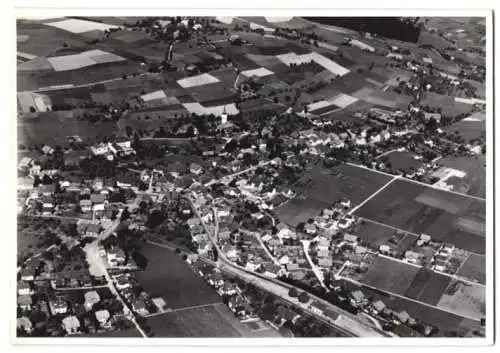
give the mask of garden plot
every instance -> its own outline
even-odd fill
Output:
[[[44,24],[46,25],[64,30],[73,33],[77,33],[77,34],[91,31],[96,30],[104,31],[119,27],[112,25],[78,19],[67,19],[61,21],[46,23]]]
[[[186,88],[200,86],[209,84],[219,82],[219,79],[207,73],[203,73],[205,74],[202,74],[178,80],[177,82],[182,88]]]
[[[485,295],[485,287],[481,285],[476,285],[463,282],[459,280],[454,280],[448,287],[441,298],[438,304],[438,307],[451,311],[459,315],[473,319],[479,320],[480,318],[484,317],[486,312]]]
[[[322,66],[329,71],[337,75],[343,76],[344,75],[351,71],[347,69],[338,64],[324,56],[318,53],[314,52],[307,54],[298,55],[293,52],[285,54],[277,55],[277,58],[287,65],[289,66],[293,63],[294,64],[301,64],[308,63],[313,61]]]

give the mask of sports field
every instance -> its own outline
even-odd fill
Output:
[[[148,244],[144,244],[141,252],[148,260],[147,268],[143,271],[135,273],[134,275],[146,292],[153,297],[162,297],[165,301],[168,308],[174,309],[207,304],[219,303],[222,301],[220,296],[200,277],[194,273],[188,265],[178,255],[171,251]]]
[[[431,235],[433,240],[453,243],[457,247],[482,254],[485,250],[485,202],[464,196],[432,188],[405,180],[397,180],[355,212],[359,216],[366,218],[417,234],[424,233]]]

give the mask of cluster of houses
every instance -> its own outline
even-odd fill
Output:
[[[81,301],[72,296],[65,296],[63,292],[58,292],[54,291],[40,283],[24,281],[18,284],[18,311],[17,326],[18,330],[22,330],[28,335],[35,329],[43,329],[51,335],[59,335],[63,333],[66,335],[73,335],[81,333],[84,328],[86,332],[94,333],[102,331],[114,330],[114,321],[118,316],[122,315],[122,311],[115,311],[112,313],[106,308],[110,303],[110,298],[102,298],[96,290],[89,289],[85,292]],[[49,318],[57,319],[59,326],[54,327],[46,325]],[[35,302],[31,300],[31,295],[37,292],[42,292],[46,294],[45,296],[38,296]],[[37,318],[35,323],[30,318]],[[41,315],[30,315],[37,313]]]
[[[118,274],[114,274],[111,276],[115,287],[129,307],[137,315],[142,316],[146,316],[152,313],[163,312],[166,308],[166,303],[161,297],[153,298],[147,293],[143,291],[138,292],[136,282],[130,273],[121,273],[119,270]]]

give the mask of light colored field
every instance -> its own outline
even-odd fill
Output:
[[[338,48],[337,46],[322,42],[318,42],[318,46],[321,48],[324,48],[335,52],[339,49]]]
[[[205,74],[202,74],[178,80],[177,82],[181,87],[186,88],[199,86],[219,82],[219,80],[215,77],[207,73],[203,73]]]
[[[300,55],[292,52],[285,54],[275,56],[284,63],[289,66],[293,63],[298,64],[308,63],[313,61],[322,66],[329,71],[337,75],[343,76],[344,75],[351,71],[347,69],[338,64],[324,56],[316,52]]]
[[[17,43],[23,43],[29,40],[29,35],[22,35],[18,34],[17,37]]]
[[[241,72],[244,76],[251,77],[255,76],[259,77],[263,77],[274,74],[273,73],[273,72],[263,67],[260,68],[251,70],[246,70]]]
[[[112,28],[117,28],[118,26],[95,22],[78,19],[68,19],[60,21],[47,23],[44,23],[49,26],[58,28],[73,33],[82,33],[94,30],[99,30],[103,31],[108,30]]]
[[[310,112],[314,112],[314,111],[328,106],[332,104],[331,103],[325,100],[321,101],[319,101],[308,105],[308,109]]]
[[[248,53],[250,54],[246,54],[246,56],[257,64],[263,67],[271,67],[278,64],[280,65],[283,63],[273,55],[266,55],[252,54]]]
[[[457,228],[465,230],[467,232],[481,236],[485,236],[486,230],[486,225],[484,221],[479,221],[479,220],[468,217],[460,217],[455,221],[455,225]]]
[[[462,315],[470,318],[479,319],[485,315],[485,287],[481,285],[476,285],[468,284],[458,281],[453,281],[448,287],[438,303],[438,307],[452,311],[459,315]]]
[[[465,121],[477,122],[481,122],[485,121],[485,113],[483,112],[477,112],[462,120]]]
[[[161,99],[166,98],[166,95],[164,91],[163,90],[160,90],[145,94],[139,97],[144,101],[147,102],[153,100]]]
[[[25,58],[23,59],[31,60],[37,57],[38,56],[26,53],[21,52],[17,52],[17,56],[20,57]]]
[[[47,58],[47,59],[53,67],[55,71],[65,71],[79,69],[84,67],[91,66],[97,64],[91,58],[85,55],[75,54],[76,55],[71,55],[56,57]]]
[[[340,94],[328,100],[330,103],[342,108],[344,108],[358,101],[358,98],[354,97],[341,93]]]
[[[374,52],[375,50],[375,48],[367,44],[355,39],[352,39],[350,42],[351,45],[357,47],[362,50],[369,50],[367,51]]]
[[[468,104],[472,105],[475,104],[486,104],[486,101],[481,99],[473,98],[467,98],[455,97],[455,102]]]
[[[19,92],[17,95],[19,106],[21,111],[25,113],[29,113],[32,106],[36,111],[40,112],[44,112],[52,109],[51,102],[49,97],[45,95],[29,92]]]
[[[235,115],[239,113],[239,111],[236,107],[234,103],[224,105],[208,107],[205,107],[199,103],[183,103],[184,108],[190,112],[188,113],[193,113],[201,115],[213,114],[217,116],[221,116],[225,108],[227,114],[231,115]]]
[[[98,50],[92,50],[80,53],[89,57],[98,64],[114,62],[121,61],[125,60],[125,59],[115,54]]]
[[[417,202],[424,205],[443,210],[451,214],[456,214],[460,211],[460,207],[451,200],[449,201],[432,194],[424,192],[416,197],[415,200]]]
[[[125,59],[117,55],[109,53],[99,50],[92,50],[76,54],[63,56],[46,58],[54,69],[56,71],[65,71],[78,69],[89,66],[105,63],[121,61],[124,61]]]

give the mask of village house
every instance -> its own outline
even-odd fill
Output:
[[[208,276],[208,283],[213,286],[217,288],[223,286],[224,284],[224,279],[221,273],[219,272],[213,272],[212,274]]]
[[[350,293],[349,296],[349,300],[352,306],[357,307],[361,307],[365,305],[367,301],[364,295],[360,290],[356,290],[356,291]]]
[[[189,169],[189,170],[192,174],[199,175],[203,172],[203,171],[202,167],[198,164],[194,163],[191,163]]]
[[[115,246],[108,250],[106,255],[107,257],[108,264],[111,266],[119,266],[124,264],[126,260],[126,256],[124,250],[117,246]]]
[[[382,313],[386,308],[386,306],[380,299],[372,304],[372,308],[371,308],[373,313],[376,314],[378,314]]]
[[[131,287],[130,283],[128,279],[125,275],[121,275],[115,278],[115,284],[117,289],[120,290],[126,289]]]
[[[95,304],[99,303],[100,299],[100,298],[99,294],[95,291],[89,291],[84,294],[84,306],[87,311],[90,311]]]
[[[24,316],[23,317],[17,318],[17,329],[21,329],[25,331],[26,333],[30,333],[32,331],[33,327],[33,325],[30,319]]]
[[[404,257],[404,261],[420,266],[422,265],[422,263],[424,256],[423,254],[409,250],[405,252]]]
[[[226,281],[223,286],[219,288],[219,293],[222,295],[230,295],[228,296],[236,295],[237,293],[237,287],[236,283]]]
[[[330,258],[321,258],[319,259],[318,260],[318,266],[321,267],[325,268],[329,268],[333,266],[333,260]]]
[[[419,246],[423,246],[428,244],[431,240],[431,236],[426,234],[421,234],[418,240],[417,241],[417,245]]]
[[[50,311],[52,315],[59,315],[66,314],[68,311],[68,306],[66,302],[60,299],[58,299],[54,301],[50,301],[49,304]]]
[[[79,201],[81,210],[83,213],[87,213],[92,211],[92,204],[91,200],[87,199],[84,199]]]
[[[67,316],[69,317],[65,317],[62,321],[62,326],[68,335],[72,335],[78,333],[78,332],[80,328],[80,323],[77,317],[75,316]]]
[[[18,295],[22,296],[23,295],[30,295],[31,293],[31,289],[30,284],[22,280],[18,282]]]
[[[110,327],[110,321],[109,323],[110,315],[110,314],[108,310],[104,309],[95,312],[95,316],[101,327],[106,328]]]
[[[271,278],[276,278],[280,276],[284,273],[281,267],[277,265],[273,264],[267,264],[263,267],[265,267],[265,270],[264,275]]]
[[[345,234],[343,238],[344,242],[349,243],[355,246],[357,244],[358,240],[358,236],[357,236],[350,234]]]
[[[35,277],[35,272],[33,268],[26,268],[22,270],[21,271],[21,280],[24,281],[34,281]]]
[[[96,238],[98,237],[100,233],[102,228],[100,224],[96,223],[89,223],[85,230],[85,236],[90,237]]]
[[[31,310],[32,303],[32,299],[31,295],[20,295],[19,297],[18,295],[17,302],[18,306],[23,310]]]
[[[149,312],[144,301],[137,299],[139,300],[135,300],[132,304],[132,309],[138,314],[142,316],[145,316],[149,314]]]
[[[316,233],[317,232],[317,228],[315,224],[313,223],[306,223],[304,226],[304,230],[306,233],[311,235]]]

